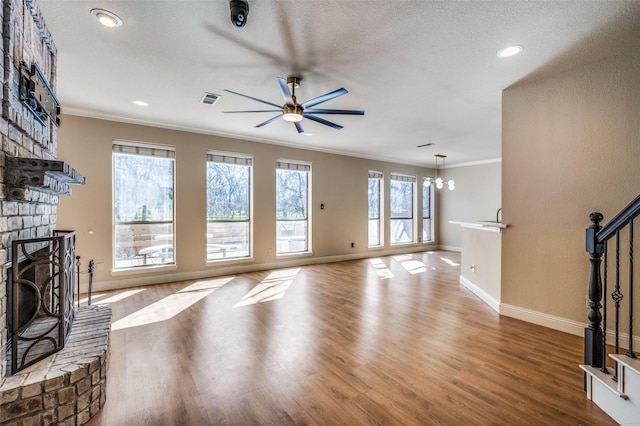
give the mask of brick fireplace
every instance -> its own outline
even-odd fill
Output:
[[[16,157],[55,160],[56,154],[56,125],[49,120],[42,124],[20,100],[19,91],[21,65],[35,63],[47,79],[51,87],[55,89],[56,79],[56,48],[35,4],[31,1],[15,0],[3,0],[2,7],[2,99],[0,123],[0,135],[2,142],[0,157],[0,278],[2,282],[0,289],[0,346],[5,347],[7,343],[7,329],[6,316],[8,303],[6,291],[8,253],[12,240],[51,236],[56,225],[56,207],[59,201],[58,194],[42,192],[36,196],[34,191],[27,190],[22,200],[7,197],[6,170],[7,158]],[[0,381],[6,376],[6,354],[4,350],[0,354]]]
[[[55,97],[56,79],[56,48],[35,0],[2,0],[1,16],[2,56],[0,71],[2,86],[2,99],[0,119],[0,363],[0,424],[83,424],[100,409],[105,400],[105,384],[110,316],[109,308],[97,306],[78,311],[68,339],[68,345],[50,357],[33,364],[21,372],[12,375],[7,366],[8,329],[7,314],[10,301],[7,296],[7,272],[11,266],[10,249],[14,241],[52,237],[56,226],[56,211],[60,195],[70,193],[69,184],[83,184],[85,179],[68,165],[56,160],[57,150],[56,134],[59,108]]]

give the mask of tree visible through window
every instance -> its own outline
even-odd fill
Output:
[[[392,244],[405,243],[414,242],[414,207],[415,177],[396,174],[392,174],[390,178],[390,239]]]
[[[174,236],[173,232],[174,208],[174,162],[175,152],[173,147],[161,147],[152,145],[113,143],[113,192],[114,214],[114,269],[157,264],[174,264]]]
[[[278,161],[276,171],[276,254],[283,254],[309,251],[308,218],[310,165],[306,164]]]
[[[251,213],[250,211],[252,158],[226,153],[208,153],[207,158],[207,260],[228,259],[250,256]]]
[[[376,171],[369,171],[368,186],[368,243],[369,247],[382,245],[381,210],[381,190],[383,173]]]
[[[432,241],[431,226],[431,200],[432,188],[431,181],[424,178],[423,182],[422,193],[422,208],[423,230],[423,235],[422,239],[424,243],[425,242]]]

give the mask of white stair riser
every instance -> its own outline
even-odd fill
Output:
[[[640,360],[629,358],[623,355],[610,354],[609,357],[617,362],[618,374],[618,382],[612,380],[615,372],[610,367],[609,374],[604,374],[597,368],[581,365],[587,376],[587,397],[621,425],[626,426],[640,426]]]
[[[638,414],[636,418],[636,422],[640,423],[640,375],[632,369],[628,368],[623,365],[619,365],[620,371],[619,376],[620,383],[622,384],[621,389],[628,399],[628,401],[635,409]]]
[[[640,420],[640,407],[634,403],[637,401],[626,400],[616,395],[608,388],[599,381],[588,374],[588,380],[590,380],[591,392],[590,399],[618,423],[621,425],[630,425],[639,424]]]

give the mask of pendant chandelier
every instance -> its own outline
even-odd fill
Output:
[[[426,183],[429,184],[434,181],[437,189],[443,189],[446,182],[449,190],[455,190],[455,184],[454,180],[449,180],[445,182],[444,176],[445,162],[446,155],[439,154],[435,154],[435,179],[431,178],[426,178]],[[439,168],[441,171],[441,176],[439,176]]]

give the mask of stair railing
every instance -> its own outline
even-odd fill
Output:
[[[604,373],[609,373],[606,365],[607,349],[607,321],[609,314],[607,307],[607,298],[609,276],[608,261],[609,242],[614,238],[615,250],[615,268],[613,290],[610,294],[614,310],[613,315],[614,352],[619,355],[620,349],[621,304],[626,297],[621,290],[621,281],[624,285],[624,280],[621,275],[621,241],[624,237],[623,232],[628,233],[628,254],[629,258],[627,283],[628,287],[628,349],[626,356],[636,358],[633,348],[634,296],[634,220],[640,213],[640,195],[622,210],[604,227],[599,224],[603,219],[603,215],[598,212],[591,213],[589,218],[592,223],[586,230],[586,250],[590,256],[590,273],[588,287],[588,306],[589,310],[587,316],[589,323],[585,330],[584,363],[593,367],[597,367]],[[604,280],[602,280],[600,270],[603,256],[604,258]],[[612,380],[617,381],[617,365]]]

